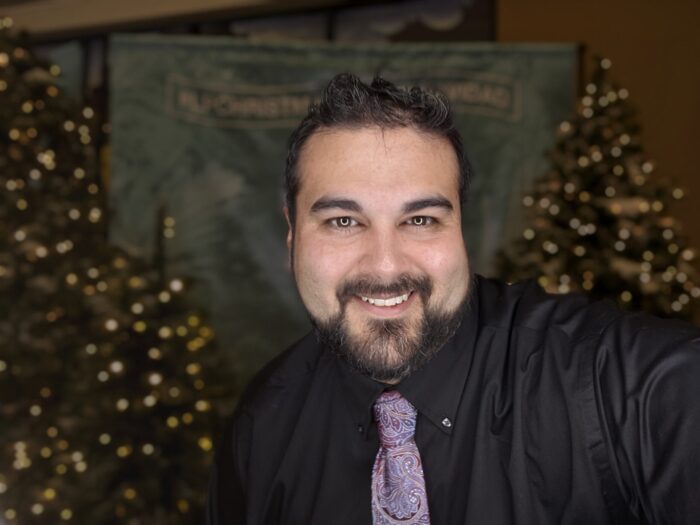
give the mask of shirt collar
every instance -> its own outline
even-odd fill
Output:
[[[372,408],[378,396],[387,389],[395,388],[427,419],[447,434],[451,434],[455,425],[460,424],[456,419],[457,412],[471,367],[474,345],[478,328],[478,276],[472,275],[471,288],[466,313],[456,333],[430,361],[426,366],[415,372],[395,387],[378,382],[358,372],[340,359],[336,359],[341,383],[348,404],[348,408],[358,431],[366,437],[368,429],[372,421]]]
[[[341,359],[337,358],[335,360],[338,367],[341,385],[345,398],[348,403],[348,408],[357,430],[366,438],[373,417],[372,410],[374,403],[381,393],[388,388],[388,385],[382,383],[374,380],[362,374],[353,368]]]

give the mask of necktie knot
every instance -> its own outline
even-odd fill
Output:
[[[414,439],[416,426],[416,418],[417,412],[411,403],[401,396],[398,391],[388,391],[381,394],[374,404],[374,415],[377,423],[380,442],[382,447],[387,448],[393,448],[404,445]]]

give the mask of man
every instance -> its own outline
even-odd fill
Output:
[[[338,75],[291,137],[286,171],[288,243],[295,282],[315,330],[273,361],[253,382],[240,403],[217,456],[210,490],[209,523],[213,525],[472,524],[548,524],[697,523],[700,518],[700,329],[682,323],[623,313],[608,303],[577,296],[548,296],[529,283],[509,286],[471,274],[461,230],[461,213],[470,170],[444,98],[415,88],[408,92],[378,78],[369,86],[351,75]]]

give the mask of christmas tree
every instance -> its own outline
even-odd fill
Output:
[[[0,18],[0,302],[0,487],[0,518],[11,524],[157,524],[201,523],[203,499],[211,456],[214,421],[221,418],[212,411],[232,390],[219,376],[222,366],[213,344],[213,333],[199,314],[190,312],[185,303],[186,280],[166,277],[161,260],[150,263],[108,244],[105,200],[97,173],[93,143],[95,115],[93,109],[76,107],[56,85],[59,69],[39,60],[13,31],[9,20]],[[162,216],[160,240],[173,235],[173,220]]]
[[[549,292],[562,293],[581,290],[598,297],[615,299],[622,307],[660,315],[692,319],[700,296],[700,280],[695,263],[695,251],[691,249],[678,221],[670,213],[671,203],[684,197],[684,191],[656,173],[654,164],[644,153],[634,112],[628,101],[628,91],[613,84],[609,79],[610,59],[600,59],[573,116],[559,125],[555,145],[549,156],[551,168],[535,182],[535,189],[523,198],[526,220],[521,237],[497,257],[498,275],[510,281],[536,276],[541,286]]]

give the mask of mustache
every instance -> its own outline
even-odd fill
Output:
[[[371,276],[359,276],[355,278],[344,281],[338,288],[336,292],[337,297],[341,305],[345,305],[352,297],[360,295],[364,296],[385,295],[397,296],[410,292],[418,293],[425,303],[433,291],[433,280],[427,276],[416,276],[408,274],[401,274],[394,280],[388,283]]]

